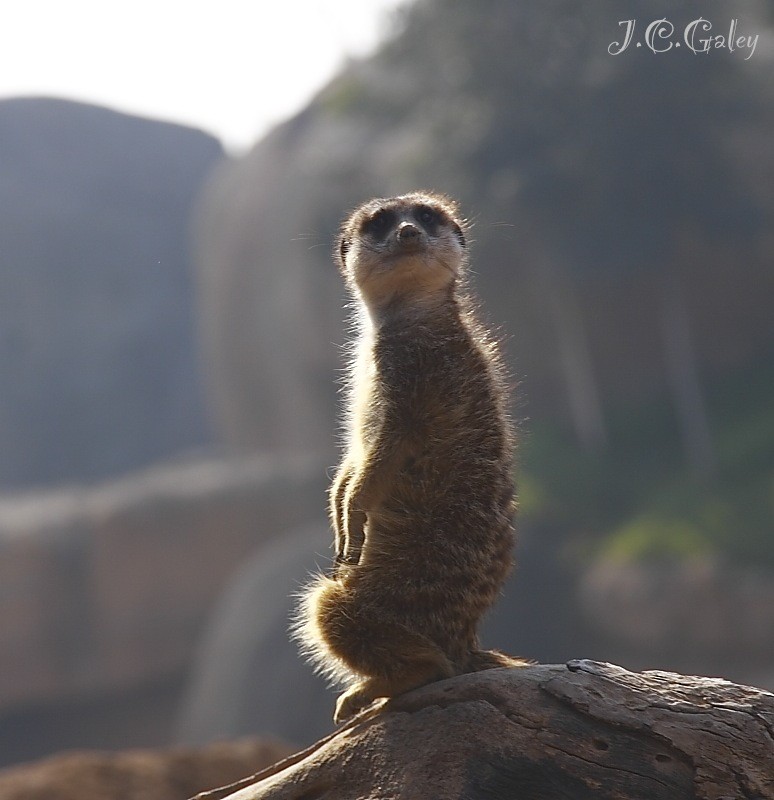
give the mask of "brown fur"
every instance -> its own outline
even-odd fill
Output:
[[[493,604],[511,567],[513,536],[512,436],[505,409],[506,393],[497,347],[474,317],[463,285],[466,260],[465,227],[452,200],[433,193],[414,193],[395,198],[373,200],[356,209],[343,225],[337,253],[341,270],[359,302],[360,332],[351,370],[347,450],[331,490],[331,516],[336,538],[336,565],[330,577],[320,576],[305,590],[299,636],[325,672],[357,681],[339,699],[334,719],[340,721],[379,697],[390,697],[429,682],[478,669],[524,663],[499,653],[479,650],[476,632],[481,615]]]

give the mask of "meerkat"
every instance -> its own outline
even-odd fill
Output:
[[[313,661],[331,677],[352,684],[338,699],[333,720],[340,722],[379,698],[395,696],[430,682],[482,669],[526,663],[498,652],[478,649],[477,626],[484,612],[494,603],[512,566],[514,497],[512,473],[513,436],[506,409],[507,392],[497,344],[475,317],[466,284],[467,232],[455,202],[437,193],[416,192],[388,199],[375,199],[360,206],[343,223],[334,256],[357,303],[359,329],[349,375],[346,451],[330,491],[330,516],[335,535],[335,561],[331,575],[318,575],[303,592],[298,634]]]

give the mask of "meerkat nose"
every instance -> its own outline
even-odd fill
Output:
[[[404,222],[398,227],[397,236],[398,240],[402,242],[409,242],[417,238],[420,234],[420,232],[416,226],[409,222]]]

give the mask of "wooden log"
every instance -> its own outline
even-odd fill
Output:
[[[615,665],[578,659],[565,665],[535,665],[523,668],[490,670],[435,683],[388,701],[378,710],[368,710],[313,746],[236,785],[197,796],[199,800],[335,800],[434,798],[469,800],[634,799],[774,800],[774,694],[722,680],[657,671],[633,673]]]

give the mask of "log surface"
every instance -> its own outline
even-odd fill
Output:
[[[535,665],[523,668],[490,670],[435,683],[389,701],[376,713],[367,711],[316,745],[234,786],[198,796],[203,800],[405,800],[428,797],[461,800],[628,799],[774,800],[774,694],[722,680],[657,671],[633,673],[614,665],[579,659],[564,665]]]

